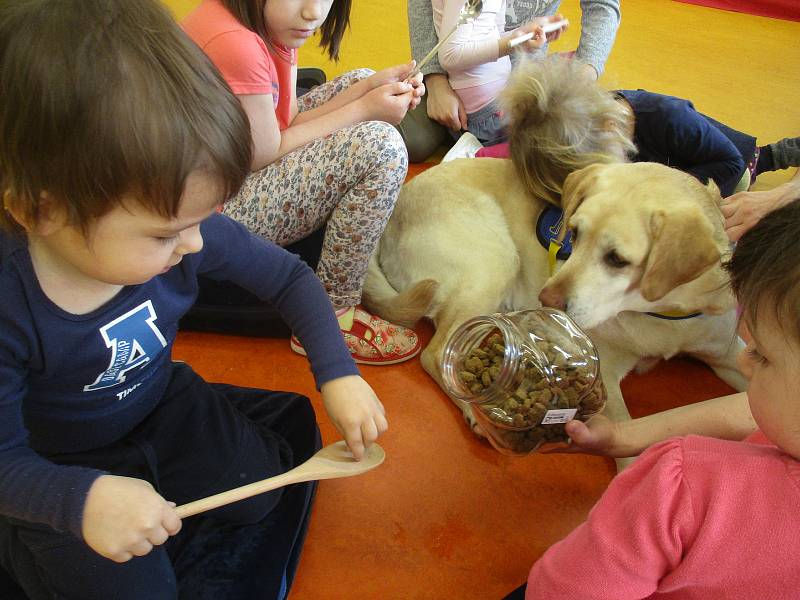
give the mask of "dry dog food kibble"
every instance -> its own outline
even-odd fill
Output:
[[[466,323],[454,334],[445,351],[445,382],[452,395],[473,403],[473,414],[498,450],[513,454],[526,454],[546,443],[567,441],[563,423],[572,418],[585,420],[603,408],[605,393],[599,375],[596,353],[590,341],[564,313],[549,308],[489,317],[479,317]]]

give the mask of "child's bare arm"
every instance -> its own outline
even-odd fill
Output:
[[[574,421],[567,424],[566,429],[572,440],[571,447],[565,451],[596,454],[614,457],[629,457],[636,456],[652,445],[671,437],[694,434],[723,439],[741,440],[755,431],[756,425],[751,414],[746,392],[734,394],[684,406],[629,421],[615,423],[600,414],[585,423]]]
[[[409,109],[417,106],[422,95],[424,95],[425,89],[422,83],[422,75],[418,74],[409,80],[408,76],[414,68],[415,64],[413,61],[408,63],[390,67],[374,73],[370,76],[351,85],[323,104],[312,109],[297,113],[292,122],[292,126],[315,119],[357,100],[370,91],[384,85],[407,80],[414,88],[413,94],[414,98]]]
[[[238,96],[250,121],[254,147],[254,152],[251,170],[260,170],[295,149],[340,129],[368,120],[379,120],[394,124],[399,123],[412,103],[414,95],[414,85],[398,81],[370,90],[356,100],[311,120],[302,119],[298,122],[281,131],[274,108],[272,96],[264,94]]]

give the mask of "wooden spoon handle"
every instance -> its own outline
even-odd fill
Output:
[[[296,473],[292,470],[285,473],[197,500],[177,507],[176,512],[181,519],[251,497],[283,486],[308,480],[313,478],[313,473],[305,472]]]

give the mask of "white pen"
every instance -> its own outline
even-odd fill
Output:
[[[570,24],[566,18],[555,22],[548,23],[542,26],[542,29],[545,34],[550,33]],[[508,47],[512,48],[520,44],[533,38],[534,32],[530,32],[510,40]]]

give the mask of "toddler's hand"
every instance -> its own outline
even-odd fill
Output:
[[[379,435],[389,429],[383,406],[370,386],[361,377],[353,375],[338,378],[325,383],[321,388],[322,397],[327,412],[333,423],[344,438],[351,452],[358,461],[363,457],[365,449],[375,441]]]
[[[175,505],[163,499],[148,482],[140,479],[109,475],[104,475],[95,480],[88,493],[85,504],[82,525],[82,533],[85,541],[97,553],[118,563],[126,562],[134,556],[147,555],[154,547],[162,544],[181,529],[181,521],[174,510]]]
[[[366,120],[384,121],[393,125],[398,124],[404,117],[414,98],[414,89],[412,85],[401,81],[388,83],[369,91],[356,101],[360,105]]]

